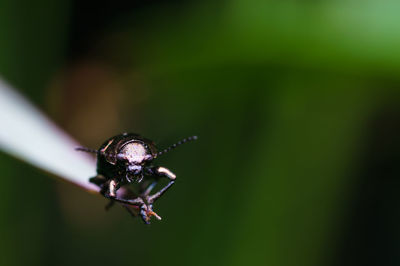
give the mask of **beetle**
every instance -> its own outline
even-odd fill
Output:
[[[128,206],[133,206],[140,209],[140,214],[144,222],[148,225],[151,216],[161,219],[153,210],[153,206],[154,201],[161,197],[175,182],[176,176],[173,172],[166,168],[161,166],[155,166],[152,164],[153,160],[182,144],[197,139],[197,136],[192,136],[184,139],[159,152],[158,151],[154,142],[139,135],[134,133],[124,133],[110,138],[103,143],[98,150],[82,147],[75,148],[79,151],[88,152],[97,154],[97,176],[90,178],[89,181],[100,187],[100,193],[105,197],[111,200],[111,205],[115,201],[120,203],[133,215]],[[134,194],[125,186],[131,183],[140,183],[140,195],[135,198],[130,198],[123,194],[117,192],[122,186],[128,194]],[[166,178],[170,181],[156,193],[149,195],[158,182],[160,178]]]

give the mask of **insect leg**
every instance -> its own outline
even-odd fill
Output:
[[[157,166],[150,169],[149,170],[150,174],[156,177],[166,177],[171,180],[175,180],[176,179],[176,175],[171,171],[165,167]]]
[[[150,195],[151,192],[157,184],[159,182],[155,181],[151,183],[143,193],[143,196],[146,197],[149,195]]]
[[[171,180],[173,181],[171,181],[165,186],[156,193],[150,196],[149,195],[148,202],[151,203],[152,203],[163,195],[175,182],[175,181]]]
[[[158,179],[162,177],[167,177],[170,181],[168,184],[156,193],[152,195],[148,198],[148,203],[152,203],[157,199],[163,195],[174,183],[176,178],[176,176],[173,172],[168,169],[164,167],[157,166],[146,170],[149,172],[147,173],[157,178]],[[150,194],[151,189],[156,185],[154,183],[150,185],[148,189]]]
[[[113,198],[109,198],[120,203],[126,204],[129,205],[140,206],[144,204],[144,202],[142,198],[138,197],[134,199],[127,199],[119,197],[115,197]]]
[[[114,198],[117,196],[116,192],[119,188],[119,183],[118,181],[114,179],[109,179],[111,180],[107,180],[105,183],[101,185],[101,189],[100,191],[105,197],[113,199]]]
[[[155,218],[159,220],[163,219],[158,215],[158,214],[153,211],[151,203],[150,205],[145,205],[144,203],[141,207],[140,216],[141,214],[142,219],[146,224],[150,224],[150,218],[153,216],[157,217]]]
[[[102,187],[100,193],[105,197],[118,202],[130,205],[140,206],[145,203],[144,202],[142,198],[138,197],[133,199],[129,199],[121,197],[117,195],[117,191],[119,188],[119,184],[116,180],[112,179],[106,182]]]

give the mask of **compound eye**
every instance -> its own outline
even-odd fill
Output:
[[[125,155],[125,154],[120,153],[119,154],[118,153],[116,157],[117,159],[118,160],[122,160],[120,161],[127,160],[126,156]]]
[[[146,161],[150,161],[154,159],[152,155],[148,154],[146,156],[145,154],[144,160]]]

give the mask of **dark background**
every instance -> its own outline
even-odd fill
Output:
[[[179,1],[51,1],[1,0],[0,5],[0,73],[70,134],[84,145],[96,148],[110,136],[127,131],[140,133],[165,147],[184,137],[197,134],[199,141],[184,146],[159,159],[158,163],[177,172],[178,183],[154,206],[163,219],[146,226],[138,219],[134,220],[118,206],[106,213],[103,207],[108,202],[1,153],[0,158],[2,173],[0,212],[0,265],[9,265],[354,265],[400,265],[400,197],[399,192],[400,106],[400,21],[398,1],[275,1],[271,0]]]

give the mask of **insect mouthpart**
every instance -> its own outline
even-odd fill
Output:
[[[130,183],[134,181],[138,183],[139,183],[142,181],[143,177],[143,170],[142,166],[138,165],[128,165],[126,168],[126,180]]]
[[[137,175],[141,173],[142,171],[142,166],[140,165],[128,165],[126,171],[131,174],[133,175]]]

